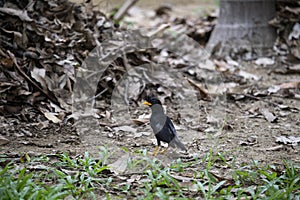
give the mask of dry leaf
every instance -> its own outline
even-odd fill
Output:
[[[268,91],[269,94],[273,94],[276,93],[281,89],[280,86],[276,85],[269,87],[267,91]]]
[[[254,74],[247,72],[243,70],[238,70],[237,75],[241,76],[246,79],[258,81],[260,78],[260,77]]]
[[[289,73],[300,73],[300,64],[296,64],[298,65],[294,65],[289,67],[288,68]]]
[[[276,122],[274,121],[278,118],[266,108],[260,108],[260,111],[263,116],[264,116],[267,121],[273,123],[271,122]]]
[[[300,80],[296,81],[294,81],[281,84],[279,87],[282,89],[295,89],[299,88],[300,84]]]
[[[134,134],[134,138],[138,138],[142,136],[144,134],[142,132],[138,132]]]
[[[263,57],[262,58],[258,58],[255,62],[256,65],[266,66],[269,65],[273,65],[275,63],[274,59]]]
[[[47,84],[45,78],[46,74],[46,70],[42,68],[37,68],[36,66],[31,73],[32,78],[33,78],[38,82],[40,83],[44,90],[45,89],[47,88]]]
[[[10,142],[8,139],[0,135],[0,145],[4,145]]]
[[[150,121],[147,119],[131,119],[134,124],[138,125],[142,125],[147,123]]]
[[[58,114],[49,112],[45,112],[43,113],[46,118],[54,123],[61,123],[62,121],[62,120],[55,116]]]
[[[228,71],[232,71],[234,70],[233,67],[226,62],[222,60],[221,61],[217,60],[212,61],[215,63],[217,71],[224,72]]]
[[[246,141],[240,141],[239,144],[243,146],[251,146],[257,144],[257,137],[255,136],[252,136],[248,137]]]
[[[18,10],[11,8],[0,8],[0,12],[5,13],[9,15],[12,15],[20,18],[22,21],[31,22],[34,20],[32,19],[28,16],[28,15],[26,10]]]
[[[299,143],[300,143],[300,137],[290,136],[278,136],[280,137],[276,137],[276,142],[278,143],[289,144],[295,146]]]
[[[188,78],[187,77],[187,81],[199,91],[201,98],[207,99],[211,99],[211,95],[210,97],[208,90],[203,87],[205,86],[200,85],[202,84],[196,83],[192,80]]]
[[[129,126],[121,126],[113,128],[113,130],[118,131],[122,131],[127,132],[136,133],[137,129],[136,131],[136,128],[133,128]]]
[[[291,33],[289,34],[288,39],[290,40],[295,39],[295,40],[299,39],[300,35],[300,24],[299,23],[295,23],[295,24]]]
[[[107,165],[109,166],[111,171],[118,175],[121,174],[122,174],[126,171],[127,167],[128,160],[129,158],[129,154],[127,153],[125,154],[116,161],[114,163]]]

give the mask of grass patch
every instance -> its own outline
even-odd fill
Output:
[[[127,167],[130,172],[126,172],[123,174],[117,174],[110,170],[108,163],[109,155],[107,148],[101,147],[98,158],[93,158],[87,153],[80,157],[72,157],[66,154],[54,155],[46,155],[30,158],[28,155],[17,160],[13,160],[8,164],[4,165],[0,170],[0,199],[109,199],[124,198],[147,199],[193,199],[197,198],[214,199],[299,199],[300,195],[300,179],[299,166],[289,161],[284,161],[281,168],[270,165],[261,167],[257,161],[250,164],[242,166],[237,166],[234,161],[228,161],[225,154],[221,152],[215,153],[211,151],[201,159],[196,157],[193,158],[188,161],[179,159],[166,166],[158,159],[148,156],[146,151],[134,154],[127,162]],[[1,163],[5,163],[9,160],[2,156]]]

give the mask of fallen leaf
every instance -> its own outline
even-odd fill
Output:
[[[282,89],[295,89],[299,88],[300,84],[300,80],[296,80],[298,81],[295,81],[284,83],[279,86],[281,90]]]
[[[238,70],[237,74],[240,76],[241,76],[246,79],[253,80],[257,81],[258,79],[259,81],[260,77],[254,74],[247,72],[243,70]]]
[[[188,78],[187,77],[187,81],[199,91],[201,98],[206,99],[211,99],[211,98],[207,89],[203,88],[205,87],[201,85],[202,84],[196,83],[192,80]]]
[[[274,121],[278,118],[266,108],[260,108],[260,113],[264,116],[267,121],[271,123],[274,122],[276,122]]]
[[[31,22],[34,20],[30,18],[27,13],[27,10],[18,10],[11,8],[0,8],[0,12],[10,15],[12,15],[20,18],[22,21]]]
[[[278,92],[280,90],[280,86],[276,85],[269,87],[267,90],[269,94],[273,94]]]
[[[32,170],[37,170],[35,171],[42,170],[48,170],[51,168],[45,165],[39,164],[40,165],[29,166],[31,165],[27,166],[27,169]]]
[[[129,179],[125,180],[130,183],[136,182],[140,182],[138,181],[141,180],[142,176],[140,175],[134,175],[136,174],[132,175]]]
[[[111,117],[111,112],[110,112],[106,110],[105,113],[105,118],[109,120]]]
[[[134,134],[134,138],[138,138],[142,136],[144,134],[140,132],[138,132]]]
[[[147,123],[150,121],[147,119],[131,119],[132,122],[137,125],[142,125]]]
[[[49,121],[48,120],[44,120],[46,121],[35,123],[31,124],[34,126],[35,126],[40,130],[44,129],[49,127]]]
[[[137,130],[135,130],[137,129],[129,126],[120,126],[118,127],[113,128],[113,130],[118,131],[122,131],[127,132],[136,133]]]
[[[63,121],[54,115],[58,115],[56,113],[46,112],[43,113],[46,118],[54,123],[60,123]]]
[[[226,62],[222,60],[221,61],[217,60],[213,60],[213,62],[214,62],[216,66],[216,70],[222,72],[231,71],[229,70],[233,71],[234,70],[232,66]]]
[[[246,141],[240,141],[239,144],[243,146],[251,146],[255,144],[257,144],[257,136],[252,136],[248,137]]]
[[[288,39],[291,40],[293,39],[298,40],[300,36],[300,24],[299,23],[295,23],[295,24],[291,33],[289,34]]]
[[[127,153],[125,154],[113,163],[108,165],[109,166],[111,171],[118,175],[118,174],[122,174],[126,171],[127,167],[128,160],[129,158],[129,154]]]
[[[288,71],[291,73],[300,73],[300,64],[299,64],[292,66],[288,67]]]
[[[42,69],[35,67],[31,72],[31,77],[35,79],[36,81],[40,83],[43,88],[46,89],[47,87],[47,83],[45,79],[46,74],[46,70],[41,68]]]
[[[255,62],[256,65],[265,66],[269,65],[273,65],[275,62],[274,60],[270,58],[262,57],[263,58],[258,58]]]
[[[134,138],[142,137],[143,135],[148,136],[152,134],[151,132],[138,132],[134,134]]]
[[[300,143],[300,137],[291,136],[285,137],[287,136],[278,136],[280,137],[276,137],[276,142],[279,143],[287,144],[295,146],[299,143]]]
[[[11,141],[6,138],[0,135],[0,145],[4,145],[10,142]]]
[[[193,182],[195,179],[194,178],[186,177],[178,175],[173,174],[171,175],[174,179],[184,182]]]

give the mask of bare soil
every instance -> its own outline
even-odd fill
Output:
[[[168,110],[168,114],[173,120],[178,129],[178,135],[189,150],[190,155],[195,154],[200,157],[212,149],[214,153],[221,152],[229,158],[234,159],[239,163],[249,163],[255,160],[265,164],[270,164],[281,165],[283,160],[291,160],[295,162],[300,162],[299,154],[300,146],[298,145],[294,146],[276,143],[276,137],[281,136],[291,136],[300,137],[300,115],[299,113],[300,103],[299,99],[276,97],[272,95],[255,99],[248,98],[238,101],[228,99],[224,108],[226,108],[226,125],[222,128],[211,133],[204,131],[211,126],[207,121],[207,110],[215,108],[206,101],[199,100],[200,109],[196,109],[191,115],[196,116],[200,116],[199,126],[195,129],[187,126],[178,118],[178,114],[174,107],[176,101],[166,103]],[[52,124],[46,129],[41,130],[30,123],[22,122],[16,119],[0,117],[1,125],[0,133],[11,141],[7,144],[1,146],[1,154],[15,154],[20,155],[26,153],[32,155],[49,154],[66,152],[72,155],[84,154],[88,150],[92,155],[97,156],[99,151],[99,146],[107,146],[110,150],[113,160],[120,157],[125,153],[121,148],[126,148],[132,153],[137,151],[146,149],[151,152],[155,146],[155,139],[148,123],[140,126],[134,125],[128,125],[140,132],[149,134],[135,136],[132,133],[124,131],[118,131],[109,126],[98,125],[98,132],[86,132],[80,136],[76,131],[76,128],[70,124],[60,126]],[[280,75],[267,72],[273,67],[256,69],[253,73],[264,76],[256,84],[262,88],[298,78],[296,75]],[[277,116],[277,120],[272,123],[268,122],[262,115],[252,115],[248,113],[249,109],[256,106],[267,108]],[[173,160],[184,156],[175,149],[171,149],[165,154],[159,154],[157,157],[167,163]],[[151,110],[142,106],[137,108],[141,113],[145,112],[149,113]],[[283,105],[287,105],[288,108],[282,109],[272,103]]]

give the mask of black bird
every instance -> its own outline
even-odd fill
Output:
[[[157,146],[152,156],[156,156],[159,151],[159,149],[161,145],[161,141],[168,143],[168,147],[170,146],[174,148],[178,147],[182,150],[187,151],[183,143],[181,143],[178,137],[174,126],[170,118],[166,115],[165,114],[160,100],[155,97],[150,97],[148,96],[144,99],[146,100],[143,104],[151,107],[152,113],[150,119],[150,125],[153,130],[154,133],[157,140]],[[169,148],[167,148],[162,152],[164,152]]]

